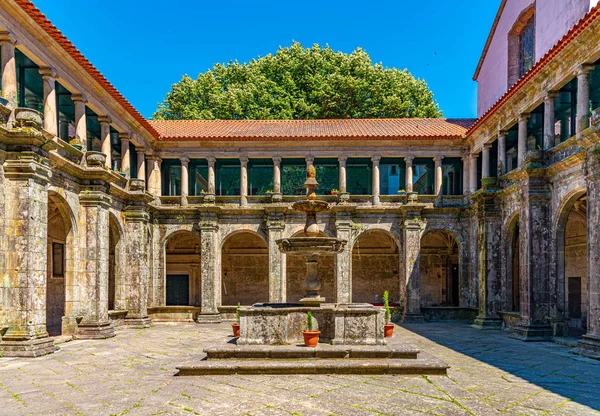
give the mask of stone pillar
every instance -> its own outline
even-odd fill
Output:
[[[578,134],[589,127],[590,113],[590,72],[594,69],[594,65],[583,65],[578,68],[577,75],[577,86],[578,84],[577,97],[576,122],[576,133]]]
[[[335,302],[341,304],[347,304],[352,303],[352,240],[352,211],[338,210],[336,213],[336,238],[348,241],[343,251],[335,255],[335,277],[337,298]]]
[[[491,144],[485,144],[482,149],[482,178],[489,178],[491,174],[490,163],[490,154]]]
[[[442,161],[444,157],[443,155],[436,155],[434,158],[435,168],[434,166],[435,171],[434,184],[434,194],[438,196],[442,194],[443,171],[442,168]]]
[[[310,155],[307,155],[305,159],[306,161],[306,166],[307,168],[313,165],[314,163],[314,156],[309,154]]]
[[[43,129],[55,136],[59,135],[57,125],[58,120],[56,92],[55,88],[56,74],[50,67],[42,67],[38,70],[42,76],[43,82],[44,105],[43,106],[44,112]]]
[[[506,140],[507,132],[502,130],[498,134],[498,162],[497,173],[498,179],[508,172],[506,172]]]
[[[15,55],[15,45],[16,41],[11,33],[5,31],[0,33],[1,62],[2,68],[2,95],[15,107],[18,105],[17,100],[17,75]]]
[[[468,195],[470,190],[470,186],[469,167],[470,156],[468,155],[467,155],[462,157],[463,167],[463,176],[462,180],[463,186],[463,195]]]
[[[216,213],[207,212],[202,215],[199,226],[201,237],[201,313],[197,319],[197,323],[219,323],[221,320],[218,308],[221,301],[221,266],[220,251],[218,237],[218,218]]]
[[[345,155],[340,155],[339,157],[338,155],[339,167],[339,191],[342,195],[343,194],[347,193],[347,186],[346,165],[348,157]]]
[[[469,164],[469,178],[470,178],[469,182],[470,192],[474,194],[477,190],[477,158],[478,158],[477,154],[472,154],[468,157],[470,157]]]
[[[274,172],[273,183],[274,183],[273,190],[274,193],[281,193],[281,164],[282,158],[279,156],[274,156],[273,159],[274,168]]]
[[[81,288],[80,309],[83,319],[77,326],[76,337],[80,339],[99,339],[111,337],[115,335],[114,327],[110,323],[108,315],[108,285],[109,241],[109,208],[111,204],[111,198],[100,190],[88,190],[79,195],[81,209],[79,213],[79,224],[86,224],[84,229],[80,228],[79,241],[81,269],[79,284]]]
[[[162,192],[161,162],[161,159],[156,155],[148,155],[149,164],[148,185],[148,191],[156,197],[160,197]]]
[[[527,125],[530,114],[524,113],[519,116],[518,123],[518,138],[517,153],[518,151],[517,160],[517,168],[520,168],[524,162],[525,154],[527,150]]]
[[[414,156],[412,155],[407,155],[406,157],[405,155],[406,173],[406,178],[405,189],[406,193],[413,192],[413,164]]]
[[[558,95],[558,92],[551,91],[546,94],[544,101],[544,137],[543,144],[544,150],[551,149],[555,144],[555,99]]]
[[[580,354],[594,358],[600,358],[600,231],[597,226],[600,222],[600,163],[598,159],[596,148],[589,149],[587,155],[586,167],[587,205],[587,238],[588,244],[587,251],[588,255],[587,262],[587,299],[588,303],[587,328],[587,332],[579,342],[575,351]]]
[[[110,117],[106,116],[99,116],[98,120],[100,124],[101,136],[101,152],[106,155],[106,160],[105,167],[106,165],[110,170],[112,166],[112,151],[110,131],[110,125],[111,121]]]
[[[136,147],[137,163],[137,177],[138,179],[146,181],[146,157],[145,153],[144,148],[140,147]]]
[[[125,133],[119,133],[119,137],[121,141],[121,172],[125,173],[127,178],[131,177],[130,176],[130,163],[129,142],[130,144],[129,138],[129,134]]]
[[[285,208],[281,207],[276,209],[267,209],[267,220],[266,222],[268,234],[269,277],[269,302],[286,302],[286,255],[279,250],[276,241],[283,238],[283,234],[285,227],[284,214]]]
[[[402,264],[401,279],[404,287],[405,287],[406,299],[404,306],[405,310],[405,322],[423,321],[423,317],[420,307],[420,250],[421,228],[420,211],[405,211],[405,217],[403,221],[403,249],[400,254],[403,255],[401,263]]]
[[[82,151],[92,150],[87,148],[87,128],[86,109],[86,105],[87,99],[81,94],[75,93],[71,95],[71,97],[74,104],[75,126],[76,139],[78,143],[82,146]]]
[[[248,164],[248,160],[249,160],[247,156],[241,156],[240,159],[240,206],[246,206],[248,201],[247,197],[248,195],[248,170],[247,172]]]
[[[212,156],[207,156],[208,168],[208,191],[205,195],[204,202],[211,203],[215,203],[215,169],[216,159]]]
[[[380,205],[380,180],[379,165],[381,158],[378,154],[371,157],[372,163],[372,205]]]
[[[125,247],[126,262],[123,293],[125,305],[115,305],[115,309],[128,310],[124,323],[128,326],[136,328],[147,328],[152,324],[147,312],[149,269],[149,248],[147,244],[147,239],[149,215],[145,206],[141,205],[130,205],[125,212],[125,236],[127,243]]]
[[[187,205],[187,199],[189,191],[189,164],[190,158],[184,155],[180,157],[181,167],[181,187],[180,191],[181,197],[181,205]]]
[[[550,282],[551,269],[551,193],[550,186],[545,177],[531,176],[528,170],[528,176],[520,182],[522,200],[519,225],[520,239],[519,255],[520,259],[520,310],[521,318],[520,323],[516,326],[512,335],[515,338],[527,341],[544,341],[552,339],[552,331],[547,319],[551,313]]]
[[[11,300],[0,307],[0,322],[8,327],[7,332],[0,337],[0,353],[5,357],[36,357],[56,351],[53,340],[49,340],[46,325],[47,256],[48,196],[47,187],[51,173],[43,158],[32,154],[24,154],[22,158],[6,160],[3,165],[4,173],[3,189],[5,209],[2,213],[4,221],[12,226],[3,228],[3,234],[0,246],[0,271],[3,275],[2,290],[3,299]]]

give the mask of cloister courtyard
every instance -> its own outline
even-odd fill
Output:
[[[396,334],[389,343],[406,341],[451,365],[446,376],[300,375],[248,375],[185,377],[177,376],[176,365],[198,357],[204,347],[231,339],[229,324],[198,325],[193,323],[163,324],[157,323],[152,328],[139,330],[121,329],[114,338],[102,340],[77,340],[60,344],[60,352],[36,359],[0,358],[0,415],[191,415],[386,415],[430,414],[435,415],[585,415],[600,414],[600,362],[572,354],[569,347],[550,342],[526,343],[509,338],[501,331],[481,331],[460,323],[407,324],[396,328]]]

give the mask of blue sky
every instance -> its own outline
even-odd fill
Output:
[[[387,67],[406,68],[414,75],[427,81],[445,117],[476,117],[476,85],[472,77],[499,4],[500,0],[400,0],[361,2],[353,0],[339,1],[276,1],[130,0],[34,0],[35,4],[145,117],[150,117],[171,87],[184,73],[194,77],[218,63],[236,59],[241,62],[276,51],[279,46],[289,46],[294,39],[307,47],[315,43],[328,44],[335,50],[349,52],[360,46],[368,52],[374,62],[380,62]]]

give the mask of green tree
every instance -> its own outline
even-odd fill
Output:
[[[289,47],[281,48],[274,54],[254,59],[248,63],[230,62],[226,64],[217,64],[194,80],[186,75],[174,85],[153,116],[157,119],[320,119],[440,117],[441,113],[425,81],[414,78],[408,71],[384,67],[380,64],[373,64],[368,54],[360,48],[349,54],[334,51],[328,46],[322,48],[316,44],[311,48],[304,48],[296,42]]]

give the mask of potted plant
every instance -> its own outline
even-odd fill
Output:
[[[236,322],[232,324],[233,333],[234,337],[239,338],[240,336],[240,323],[239,325],[240,319],[239,311],[241,304],[240,306],[240,302],[238,302],[237,307],[235,312],[235,316]]]
[[[313,330],[313,321],[312,314],[309,310],[307,313],[307,330],[303,332],[304,342],[306,347],[312,347],[312,348],[316,347],[320,336],[320,331],[316,330]]]
[[[339,191],[339,190],[334,188],[334,189],[331,190],[331,195],[336,196],[334,195],[338,195]]]
[[[385,290],[383,296],[383,297],[385,312],[384,337],[392,337],[393,334],[394,324],[390,322],[391,320],[391,314],[389,306],[389,291]]]

